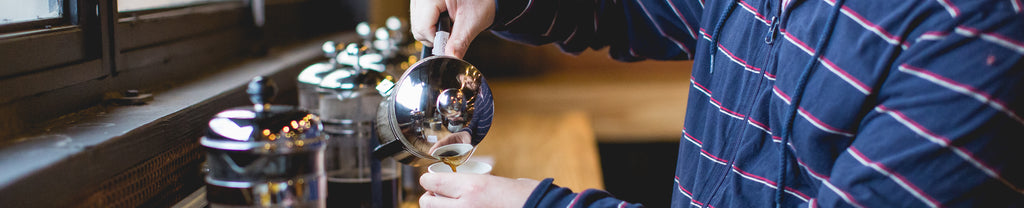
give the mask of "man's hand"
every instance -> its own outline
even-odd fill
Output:
[[[463,57],[473,39],[481,32],[486,29],[492,24],[495,13],[495,0],[410,0],[410,25],[414,38],[427,46],[432,47],[435,34],[438,17],[442,12],[447,11],[454,22],[451,33],[444,50],[448,54],[459,58]]]
[[[433,145],[431,147],[428,152],[430,155],[434,155],[435,151],[442,146],[453,144],[471,144],[471,136],[468,132],[464,131],[458,131],[458,132],[451,134],[440,140]]]
[[[526,179],[513,179],[489,175],[468,174],[460,173],[426,173],[420,177],[420,182],[427,192],[418,200],[421,208],[447,207],[523,207],[526,201],[539,182],[534,180]]]

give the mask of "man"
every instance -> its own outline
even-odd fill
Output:
[[[411,24],[415,38],[431,46],[435,20],[445,10],[455,22],[445,50],[461,58],[472,39],[487,28],[506,38],[532,44],[554,43],[566,52],[578,53],[589,48],[610,47],[611,56],[621,61],[694,59],[690,93],[673,186],[672,207],[818,207],[980,207],[1024,205],[1024,162],[1024,151],[1019,151],[1024,135],[1024,17],[1021,0],[926,0],[886,1],[802,0],[616,0],[579,1],[553,0],[411,0]],[[606,191],[588,190],[578,193],[551,184],[551,178],[540,182],[479,175],[425,174],[420,183],[429,191],[420,200],[421,207],[607,207],[640,206],[612,198]]]

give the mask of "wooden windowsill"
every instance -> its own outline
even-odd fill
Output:
[[[281,92],[294,92],[295,78],[301,69],[322,57],[319,45],[328,40],[348,42],[357,38],[353,33],[343,33],[317,38],[278,49],[272,49],[268,55],[233,65],[222,71],[205,75],[163,91],[153,92],[154,100],[145,105],[131,106],[115,106],[107,105],[95,107],[51,121],[49,125],[38,129],[28,130],[26,136],[0,144],[0,197],[0,205],[7,207],[63,207],[89,205],[106,205],[117,204],[106,200],[134,197],[143,198],[123,200],[149,200],[137,194],[159,195],[154,193],[108,193],[109,189],[118,189],[129,184],[119,181],[111,181],[122,177],[151,179],[143,176],[124,176],[129,170],[149,173],[180,170],[137,170],[142,165],[165,162],[182,162],[194,165],[199,161],[152,161],[160,155],[188,147],[196,151],[199,136],[203,134],[209,117],[224,109],[248,104],[243,87],[253,76],[269,76],[277,82]],[[285,99],[293,95],[279,95],[283,104],[294,104],[294,100]],[[200,178],[189,181],[172,181],[172,183],[202,184]],[[156,182],[169,183],[161,178],[151,178]],[[187,172],[191,176],[199,173],[196,168],[195,173]],[[135,194],[127,197],[118,194]]]

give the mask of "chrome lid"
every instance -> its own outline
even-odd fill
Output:
[[[394,84],[394,78],[391,76],[381,72],[370,70],[362,70],[344,69],[342,70],[337,70],[324,77],[324,81],[320,83],[319,87],[323,93],[334,93],[346,91],[358,91],[362,89],[375,89],[381,96],[385,96],[390,93]]]
[[[325,139],[322,133],[323,126],[318,116],[291,106],[269,104],[276,92],[276,86],[272,81],[264,77],[256,77],[248,85],[247,92],[253,105],[237,107],[222,111],[214,116],[208,123],[206,135],[199,142],[204,146],[215,149],[239,151],[251,151],[275,153],[284,153],[311,150],[321,147]]]
[[[325,61],[312,64],[301,71],[296,80],[300,83],[312,85],[318,85],[322,81],[324,77],[339,66],[337,59],[338,52],[336,43],[332,41],[326,41],[322,46],[323,54],[329,59]]]
[[[374,89],[382,96],[389,94],[394,84],[395,78],[383,71],[383,67],[380,63],[381,59],[379,54],[362,54],[365,50],[353,43],[347,46],[344,54],[338,57],[345,66],[327,74],[319,84],[319,91],[322,93],[341,93],[347,91],[360,91],[364,89]]]

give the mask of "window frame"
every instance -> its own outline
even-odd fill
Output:
[[[6,24],[0,25],[0,34],[11,33],[43,29],[47,29],[55,27],[71,25],[75,25],[78,18],[78,10],[73,7],[78,4],[76,0],[61,0],[62,6],[61,17],[57,18],[51,18],[29,21]]]
[[[0,88],[7,92],[0,94],[0,167],[13,167],[0,173],[0,193],[16,193],[0,199],[0,204],[20,204],[29,207],[59,207],[104,204],[89,197],[115,176],[174,150],[183,142],[194,142],[205,113],[215,112],[226,106],[236,106],[235,90],[220,91],[214,100],[188,100],[197,104],[181,107],[180,111],[164,115],[149,115],[160,119],[135,125],[140,127],[108,137],[91,138],[74,134],[75,129],[61,131],[61,126],[71,126],[78,117],[112,109],[130,109],[134,107],[108,106],[107,100],[127,90],[135,89],[158,94],[192,87],[181,84],[227,72],[253,77],[260,74],[238,73],[237,64],[267,58],[265,54],[280,50],[295,51],[290,45],[350,30],[359,21],[365,21],[367,9],[350,8],[345,6],[367,6],[366,0],[341,1],[327,0],[266,0],[267,20],[265,27],[251,25],[251,8],[238,2],[216,2],[186,7],[117,13],[116,0],[65,0],[69,16],[70,25],[0,35],[0,68]],[[70,148],[54,148],[51,144],[25,145],[43,141],[25,141],[39,135],[66,133],[70,131],[77,141],[92,140],[96,142],[84,147]],[[299,65],[312,63],[303,61],[323,57],[317,53],[301,52],[288,60],[289,66],[273,65],[269,69],[280,79],[294,77]],[[164,128],[167,124],[190,126],[188,134],[167,134]],[[55,160],[43,160],[24,156],[41,153],[67,155]],[[325,13],[307,12],[310,10],[349,13],[351,17]],[[201,179],[190,178],[181,182],[193,185],[202,183]],[[160,201],[173,200],[173,196],[161,196]],[[156,100],[155,102],[178,102],[173,100]],[[190,10],[202,12],[181,12]]]
[[[63,16],[59,18],[53,18],[38,20],[22,22],[12,23],[0,25],[0,33],[12,33],[22,31],[26,31],[42,29],[48,29],[54,27],[64,26],[69,24],[68,17]]]
[[[50,68],[75,62],[81,62],[97,58],[99,54],[96,51],[98,44],[90,44],[93,39],[97,38],[96,29],[98,29],[96,16],[80,12],[92,7],[97,7],[95,0],[63,0],[63,14],[61,18],[57,18],[4,25],[0,25],[0,63],[6,63],[6,67],[0,69],[0,79]]]
[[[66,19],[69,25],[0,34],[0,64],[0,88],[8,91],[0,95],[0,124],[0,141],[25,132],[38,123],[99,104],[111,94],[127,90],[159,88],[166,84],[166,79],[182,79],[203,72],[200,68],[208,68],[263,54],[270,48],[309,38],[353,28],[356,22],[367,20],[368,0],[337,1],[333,0],[264,0],[266,20],[265,26],[259,27],[252,25],[252,11],[246,0],[227,2],[210,2],[184,7],[116,13],[116,0],[65,0]],[[54,109],[22,109],[29,102],[64,100],[70,105],[52,105]],[[96,89],[66,89],[85,84]],[[76,90],[84,93],[62,94],[59,90]]]

